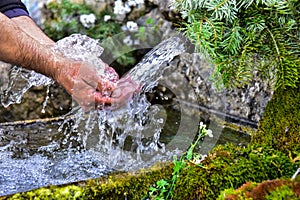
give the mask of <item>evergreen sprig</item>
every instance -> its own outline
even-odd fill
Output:
[[[184,26],[181,28],[196,46],[199,52],[206,56],[215,64],[215,68],[213,76],[219,86],[224,85],[227,87],[237,86],[238,87],[250,82],[253,76],[253,72],[257,70],[261,74],[269,74],[276,75],[276,87],[283,87],[289,86],[296,87],[299,81],[300,65],[300,37],[299,22],[300,0],[175,0],[174,5],[185,20]]]

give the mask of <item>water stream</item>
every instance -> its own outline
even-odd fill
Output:
[[[95,110],[85,113],[75,102],[72,110],[61,118],[44,122],[12,124],[7,123],[0,126],[0,196],[28,190],[52,184],[62,184],[102,176],[116,170],[134,170],[150,166],[159,161],[171,160],[175,154],[179,154],[186,150],[197,134],[199,122],[208,119],[200,116],[198,108],[179,103],[182,101],[197,105],[197,98],[187,82],[180,83],[175,87],[169,85],[167,80],[174,82],[178,77],[168,70],[168,63],[176,56],[186,51],[188,47],[184,38],[180,35],[175,35],[163,41],[156,46],[131,70],[124,76],[129,76],[142,86],[141,92],[137,94],[124,106],[117,110]],[[62,42],[57,43],[56,50],[75,59],[87,61],[96,66],[99,61],[99,55],[102,51],[97,41],[78,35],[73,36]],[[13,68],[13,78],[2,100],[3,106],[8,106],[13,103],[19,102],[23,94],[33,85],[49,85],[53,82],[45,76],[17,68]],[[211,122],[209,127],[215,134],[205,146],[202,153],[207,153],[217,142],[223,128],[217,126]],[[156,92],[156,87],[162,87],[175,97],[178,101],[171,101],[167,96],[151,95]],[[24,81],[21,86],[15,87],[16,77]],[[72,52],[68,52],[71,48],[67,44],[81,44],[76,47],[72,46]]]

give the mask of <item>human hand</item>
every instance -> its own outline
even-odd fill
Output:
[[[129,75],[126,75],[118,81],[116,85],[114,90],[112,91],[111,98],[111,108],[114,109],[118,108],[122,106],[131,98],[132,98],[133,94],[139,91],[141,87],[141,86],[134,81]]]
[[[113,68],[109,67],[107,64],[103,63],[104,66],[98,67],[103,70],[100,72],[86,63],[76,61],[72,61],[60,66],[56,76],[56,79],[86,112],[95,108],[102,108],[111,105],[113,101],[112,97],[110,97],[117,84],[116,83],[119,79],[118,75]]]

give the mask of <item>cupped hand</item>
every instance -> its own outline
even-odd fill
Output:
[[[116,109],[123,106],[124,105],[131,99],[134,93],[139,92],[141,86],[134,81],[129,75],[126,75],[118,81],[111,95],[111,107],[112,109]]]
[[[109,67],[107,64],[103,63],[103,66],[100,67],[100,73],[99,70],[99,65],[97,70],[88,64],[81,62],[75,61],[63,64],[57,72],[56,79],[60,85],[61,84],[77,103],[86,111],[96,108],[102,108],[111,105],[114,101],[111,95],[117,85],[118,75],[113,68]]]

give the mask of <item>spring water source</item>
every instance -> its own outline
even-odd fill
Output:
[[[153,88],[157,85],[163,73],[162,66],[172,60],[175,56],[185,52],[187,47],[183,38],[177,35],[163,41],[152,49],[126,76],[130,76],[133,80],[142,85],[141,93],[135,95],[123,108],[116,110],[95,110],[85,113],[80,107],[75,105],[70,112],[56,121],[47,123],[43,122],[25,125],[11,125],[7,124],[0,127],[0,196],[28,190],[52,184],[61,184],[98,177],[115,170],[133,170],[150,166],[159,161],[170,160],[175,154],[179,154],[186,149],[193,140],[199,124],[199,116],[191,115],[190,109],[184,109],[184,105],[177,104],[170,107],[157,104],[151,104],[148,100],[146,94],[153,92]],[[23,95],[30,87],[42,85],[49,87],[53,81],[39,74],[18,68],[14,68],[11,73],[12,78],[8,88],[2,98],[2,104],[6,106],[20,102]],[[76,60],[89,60],[92,64],[97,62],[99,51],[96,40],[89,40],[82,43],[82,36],[74,34],[71,38],[73,44],[82,44],[70,55]],[[56,49],[69,56],[63,41],[61,46]],[[18,81],[25,82],[18,87],[13,83]],[[195,97],[189,94],[189,101],[196,101]],[[172,129],[169,133],[165,133],[164,129]],[[166,126],[167,122],[171,122],[171,126]],[[175,111],[171,117],[169,113]],[[185,89],[189,91],[190,87]]]

